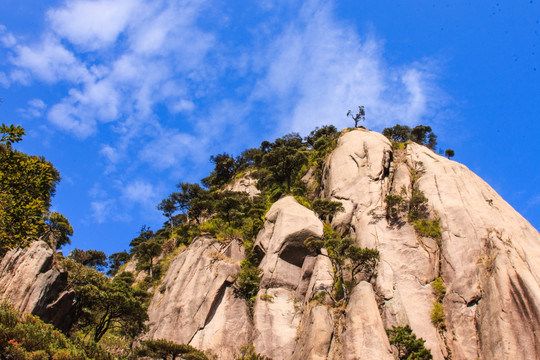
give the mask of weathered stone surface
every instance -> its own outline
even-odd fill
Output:
[[[406,151],[393,154],[388,141],[379,134],[357,129],[343,135],[327,163],[323,176],[324,196],[341,201],[347,211],[334,218],[333,225],[352,234],[360,246],[376,248],[381,252],[375,291],[385,301],[382,310],[385,327],[409,324],[417,335],[424,338],[435,359],[443,359],[451,353],[453,359],[492,358],[508,358],[517,359],[540,358],[540,234],[481,179],[464,166],[440,156],[425,147],[413,143],[407,145]],[[402,221],[390,225],[385,218],[385,196],[390,193],[401,194],[406,200],[411,193],[411,168],[422,174],[415,177],[416,185],[427,197],[431,219],[439,218],[443,237],[440,245],[433,239],[418,237],[404,214]],[[429,315],[435,300],[430,284],[437,276],[441,276],[447,289],[447,294],[443,301],[446,315],[447,331],[440,334],[431,323]]]
[[[253,344],[257,352],[274,360],[283,360],[290,359],[293,353],[295,346],[298,327],[301,315],[300,311],[295,306],[295,291],[285,288],[260,289],[254,309],[254,335]]]
[[[334,324],[331,310],[325,306],[321,305],[310,307],[305,313],[300,325],[300,334],[292,359],[297,360],[322,360],[327,359],[333,333]]]
[[[72,324],[70,315],[73,303],[74,295],[71,291],[67,291],[67,274],[53,266],[54,256],[53,250],[44,242],[36,241],[29,247],[22,249],[14,249],[7,252],[0,264],[0,300],[11,302],[17,310],[40,316],[44,320],[62,329],[67,329]]]
[[[419,185],[428,198],[434,211],[440,218],[442,233],[442,275],[447,287],[447,295],[444,302],[448,325],[448,338],[454,359],[495,358],[531,359],[540,357],[540,234],[487,184],[463,165],[446,159],[416,144],[410,144],[407,151],[408,163],[422,161],[426,173],[419,179]]]
[[[299,204],[293,197],[288,196],[277,201],[270,209],[266,215],[266,220],[263,230],[259,233],[255,245],[264,256],[260,264],[263,274],[261,282],[261,288],[286,287],[295,290],[301,282],[303,273],[302,268],[305,257],[311,254],[304,244],[305,240],[312,236],[321,238],[323,234],[323,225],[313,212]]]
[[[168,272],[161,292],[156,292],[150,308],[150,335],[211,350],[221,359],[230,359],[235,349],[244,344],[253,344],[257,352],[274,359],[393,359],[384,329],[409,324],[417,336],[424,338],[435,359],[540,359],[540,234],[485,183],[464,166],[439,156],[423,146],[408,144],[405,150],[393,151],[388,140],[380,134],[358,129],[343,134],[325,166],[321,194],[326,198],[342,202],[345,211],[334,216],[332,225],[355,238],[359,246],[377,249],[381,253],[377,274],[371,283],[361,282],[353,290],[343,318],[311,298],[321,290],[332,294],[334,274],[328,255],[310,253],[304,245],[305,238],[323,236],[323,226],[314,214],[288,196],[275,203],[265,217],[266,221],[254,244],[263,274],[251,321],[245,300],[236,297],[231,286],[232,275],[238,271],[242,253],[241,246],[222,249],[208,239],[199,239],[175,259]],[[386,219],[385,198],[388,194],[401,195],[407,203],[412,191],[411,169],[416,170],[414,184],[427,196],[430,219],[440,218],[442,237],[440,241],[419,236],[407,219],[406,208],[397,220],[390,222]],[[430,314],[436,299],[431,283],[440,275],[447,289],[443,302],[446,315],[446,330],[439,330],[431,323]]]
[[[389,342],[385,330],[382,320],[379,314],[374,292],[372,288],[371,284],[363,281],[354,288],[350,297],[346,313],[345,330],[342,335],[343,347],[343,358],[346,360],[393,360]]]
[[[249,342],[250,327],[249,314],[246,302],[236,296],[232,288],[233,277],[240,269],[239,262],[224,255],[227,249],[208,236],[197,239],[183,252],[173,260],[160,288],[155,293],[149,308],[149,331],[147,337],[155,339],[166,339],[182,344],[193,344],[220,354],[222,359],[232,359],[232,355],[237,348]]]
[[[248,194],[250,198],[252,198],[260,194],[260,190],[256,188],[257,179],[252,178],[250,172],[246,172],[246,173],[236,179],[230,184],[226,185],[224,189],[226,190],[238,192],[244,192]]]
[[[431,349],[436,360],[442,360],[444,356],[441,350],[445,345],[430,320],[430,312],[435,298],[429,283],[438,276],[438,265],[437,248],[432,246],[432,239],[418,239],[412,226],[405,221],[398,226],[389,226],[384,215],[386,193],[393,189],[392,180],[396,178],[399,188],[410,184],[410,171],[405,165],[395,164],[391,167],[392,152],[390,142],[380,134],[359,129],[347,133],[340,137],[337,147],[328,159],[323,176],[324,194],[334,200],[341,201],[346,209],[345,213],[335,216],[332,224],[339,229],[350,232],[360,246],[377,249],[380,253],[379,271],[376,280],[376,288],[389,305],[389,309],[383,309],[385,327],[390,328],[394,325],[410,325],[415,333],[426,340],[426,345]]]
[[[189,344],[200,349],[212,351],[220,359],[234,359],[235,351],[241,346],[249,343],[251,335],[252,328],[250,315],[244,299],[239,297],[231,286],[225,288],[219,299],[217,299],[217,307],[210,313],[205,326],[197,332]]]

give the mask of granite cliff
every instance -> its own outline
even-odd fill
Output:
[[[270,207],[252,247],[258,263],[260,281],[257,295],[249,301],[239,294],[234,282],[247,254],[240,238],[225,241],[204,233],[192,240],[187,248],[173,258],[159,286],[154,289],[148,312],[149,317],[147,339],[164,339],[210,351],[225,360],[234,359],[241,346],[253,345],[255,352],[272,359],[398,359],[398,351],[390,342],[386,330],[408,325],[417,336],[423,338],[434,359],[540,359],[540,234],[487,184],[463,165],[440,156],[423,146],[413,143],[396,145],[380,134],[362,129],[343,132],[322,166],[322,179],[315,190],[314,169],[308,169],[303,179],[318,197],[342,203],[343,209],[330,219],[332,228],[352,238],[359,247],[378,250],[379,257],[374,276],[349,279],[353,285],[344,301],[336,299],[335,268],[325,247],[316,252],[306,244],[308,239],[323,239],[326,228],[318,216],[291,196],[283,196]],[[9,251],[0,264],[0,299],[12,301],[18,309],[36,314],[60,327],[67,327],[73,295],[67,288],[65,273],[54,265],[53,254],[44,242],[36,242],[30,248]],[[227,186],[226,190],[247,192],[251,198],[259,193],[249,173]],[[404,209],[419,198],[422,218],[413,217]],[[133,261],[127,268],[136,269]]]
[[[150,306],[149,337],[169,339],[215,352],[220,359],[232,359],[236,349],[245,344],[253,344],[256,352],[274,359],[394,359],[397,353],[390,345],[385,329],[409,324],[416,335],[423,338],[435,359],[540,359],[540,234],[487,184],[463,165],[440,156],[423,146],[413,143],[397,149],[382,135],[361,128],[342,134],[335,149],[327,159],[324,167],[321,196],[342,203],[345,210],[333,217],[332,226],[352,236],[359,246],[377,249],[380,255],[376,276],[370,282],[362,281],[353,289],[347,304],[338,309],[313,297],[323,290],[331,293],[334,282],[333,268],[328,256],[311,252],[304,244],[307,237],[323,237],[323,224],[314,213],[290,197],[282,198],[271,207],[255,243],[255,249],[259,255],[262,274],[259,292],[251,311],[246,302],[234,294],[233,276],[239,271],[242,249],[235,241],[227,245],[220,244],[207,237],[199,238],[174,260],[159,291],[155,293]],[[385,198],[392,193],[408,200],[415,191],[421,191],[427,199],[428,218],[440,225],[440,237],[422,236],[400,211],[389,220]],[[436,302],[442,303],[444,319],[435,325],[430,315]],[[431,284],[438,279],[445,285],[445,295],[439,299]]]

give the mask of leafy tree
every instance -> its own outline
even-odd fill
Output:
[[[343,212],[344,208],[341,202],[337,201],[333,201],[326,199],[316,199],[312,204],[312,208],[314,212],[318,215],[321,220],[325,220],[331,222],[334,215],[339,212]]]
[[[260,269],[247,259],[243,259],[241,263],[241,271],[237,275],[235,279],[234,285],[237,292],[243,297],[252,305],[254,302],[259,289],[259,285],[262,273],[262,270]]]
[[[390,194],[385,197],[386,207],[386,217],[387,221],[391,223],[396,221],[399,219],[399,215],[401,211],[403,206],[404,200],[400,195]]]
[[[236,159],[237,172],[250,168],[260,167],[263,155],[266,152],[259,148],[251,148],[243,151]]]
[[[12,149],[12,144],[20,141],[25,131],[19,126],[7,126],[3,123],[0,129],[1,136],[0,151],[0,256],[10,249],[16,247],[22,247],[26,246],[46,230],[44,217],[50,205],[50,201],[55,192],[56,186],[60,179],[59,173],[52,164],[41,157],[27,155]]]
[[[0,304],[0,359],[6,360],[25,359],[59,359],[82,360],[96,359],[97,360],[113,360],[111,354],[100,346],[89,346],[78,338],[70,339],[52,326],[41,321],[37,316],[26,314],[16,311],[10,303],[4,302]]]
[[[269,145],[269,151],[263,156],[262,165],[267,168],[271,175],[269,182],[279,185],[285,183],[287,187],[287,191],[290,191],[293,177],[308,161],[307,150],[300,136],[296,133],[290,133],[278,139],[273,143]]]
[[[421,145],[425,145],[429,135],[430,134],[432,130],[430,126],[418,125],[411,130],[411,140]]]
[[[75,312],[75,320],[74,329],[84,331],[87,335],[91,335],[94,341],[98,343],[107,332],[114,329],[123,335],[133,339],[146,329],[145,322],[148,318],[144,303],[148,297],[147,293],[133,289],[134,278],[132,273],[125,272],[112,279],[93,269],[85,266],[69,258],[64,258],[62,264],[68,272],[68,279],[70,286],[76,293],[74,308]]]
[[[454,157],[455,153],[454,150],[450,149],[446,149],[444,155],[449,159],[453,157]]]
[[[208,357],[201,351],[189,345],[177,344],[173,342],[161,339],[155,340],[145,340],[141,342],[141,347],[137,351],[137,356],[148,356],[154,358],[160,358],[164,360],[168,360],[170,355],[171,360],[175,360],[178,356],[182,359],[204,360],[208,360]]]
[[[141,229],[139,236],[133,239],[130,244],[132,252],[138,260],[137,268],[147,270],[149,275],[152,276],[153,262],[154,258],[160,255],[162,250],[162,243],[161,239],[157,238],[152,230],[144,225]]]
[[[173,197],[169,197],[165,199],[164,199],[158,204],[157,209],[161,211],[162,211],[163,215],[168,218],[169,225],[172,230],[173,226],[173,222],[172,219],[175,212],[178,211],[178,205]]]
[[[321,248],[326,248],[334,269],[335,275],[335,296],[337,300],[344,298],[348,299],[349,293],[356,283],[356,276],[360,273],[364,273],[369,280],[372,277],[375,271],[379,256],[379,252],[373,249],[361,248],[355,245],[355,240],[349,237],[344,237],[339,233],[333,230],[327,222],[324,226],[324,235],[323,240],[312,236],[305,240],[305,245],[311,250],[320,253]],[[348,278],[351,280],[346,287],[344,275],[345,271],[349,271]]]
[[[392,141],[403,142],[410,140],[411,134],[411,130],[409,126],[396,124],[395,126],[391,128],[384,128],[382,134]]]
[[[419,189],[413,188],[411,197],[409,203],[409,209],[408,218],[411,222],[416,220],[423,219],[427,218],[428,209],[427,204],[428,204],[428,200],[423,192]]]
[[[226,221],[228,225],[232,224],[236,226],[240,226],[251,207],[251,202],[249,198],[249,195],[243,192],[223,191],[214,195],[214,204],[213,209],[216,213],[216,215]]]
[[[202,182],[205,186],[209,187],[214,186],[218,187],[230,182],[233,178],[236,172],[236,164],[235,159],[231,156],[225,153],[215,156],[211,156],[210,160],[215,163],[215,167],[209,176],[203,179]]]
[[[338,132],[336,127],[332,125],[328,125],[320,128],[316,127],[304,140],[312,149],[319,149],[328,138],[333,138]]]
[[[434,151],[436,150],[437,140],[437,135],[432,132],[428,134],[428,142],[426,145],[428,148]]]
[[[69,257],[72,259],[85,266],[93,268],[97,270],[101,270],[107,267],[107,257],[105,253],[101,251],[95,250],[87,250],[75,249],[71,251]]]
[[[131,259],[131,255],[128,252],[124,251],[123,252],[119,252],[111,254],[108,259],[109,265],[109,269],[107,273],[107,275],[113,276],[116,275],[122,265],[129,261]]]
[[[431,352],[425,348],[425,340],[416,337],[409,325],[402,327],[394,327],[391,329],[386,330],[391,344],[397,348],[399,359],[406,360],[429,360],[433,358]]]
[[[47,215],[45,219],[45,231],[42,236],[42,238],[47,239],[49,243],[53,249],[58,249],[66,244],[71,244],[71,240],[68,236],[72,236],[74,232],[72,227],[67,218],[66,218],[61,214],[57,212],[52,212]]]

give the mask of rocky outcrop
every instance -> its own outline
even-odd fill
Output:
[[[262,276],[259,294],[256,301],[254,311],[254,337],[253,344],[257,352],[276,360],[289,358],[294,351],[297,339],[298,326],[302,315],[300,307],[310,284],[316,260],[315,255],[306,248],[304,241],[311,236],[319,238],[323,237],[323,227],[321,222],[314,213],[301,205],[292,197],[286,197],[276,202],[267,213],[263,230],[259,233],[255,245],[256,250],[262,257],[260,265]]]
[[[393,358],[388,340],[382,320],[380,316],[372,287],[372,285],[364,281],[353,288],[346,311],[345,330],[342,335],[343,347],[343,359],[348,360],[364,359],[367,360],[392,360]]]
[[[237,246],[236,240],[228,245],[222,245],[210,237],[199,237],[188,248],[173,260],[160,287],[155,293],[148,310],[149,320],[149,332],[147,336],[154,339],[165,339],[182,344],[189,344],[201,349],[210,349],[221,359],[232,359],[236,349],[243,345],[250,343],[251,323],[248,306],[245,301],[236,294],[232,287],[234,276],[240,269],[240,261],[243,254],[234,258],[227,255],[239,254],[231,248]]]
[[[260,194],[260,190],[256,188],[257,179],[253,178],[251,172],[248,171],[237,178],[231,183],[225,186],[225,190],[237,192],[243,192],[248,194],[250,198],[254,198],[256,196]]]
[[[363,130],[356,130],[344,134],[339,140],[338,146],[329,159],[323,175],[323,196],[343,202],[346,211],[334,218],[333,225],[352,235],[361,246],[379,249],[380,255],[375,299],[382,299],[381,316],[385,327],[409,324],[416,334],[424,338],[435,359],[461,359],[484,358],[529,359],[540,358],[539,317],[540,297],[540,234],[514,210],[488,185],[464,166],[440,156],[420,145],[409,143],[404,151],[393,151],[388,140],[379,134]],[[391,193],[410,197],[413,184],[427,196],[431,219],[439,218],[442,232],[441,242],[419,236],[405,218],[399,223],[389,223],[385,217],[385,196]],[[437,328],[430,322],[430,312],[436,299],[430,284],[437,276],[441,277],[447,289],[443,302],[446,315],[446,330]]]
[[[304,246],[305,239],[323,237],[323,225],[312,211],[302,206],[292,197],[285,197],[276,202],[266,214],[264,226],[254,243],[262,274],[259,291],[252,310],[235,292],[232,283],[242,257],[241,248],[236,241],[225,247],[209,237],[198,238],[174,260],[160,289],[156,291],[149,310],[150,338],[163,338],[209,350],[217,354],[219,359],[233,359],[235,350],[244,345],[253,344],[256,352],[273,359],[396,359],[396,351],[390,345],[385,329],[409,325],[417,336],[423,338],[435,359],[540,359],[540,234],[485,183],[464,166],[440,156],[425,147],[412,143],[397,151],[384,136],[362,129],[356,129],[343,134],[325,164],[320,194],[325,198],[341,202],[346,210],[333,217],[332,226],[355,239],[358,246],[378,249],[380,256],[376,276],[369,282],[362,281],[352,290],[348,303],[333,302],[334,270],[325,248],[317,255]],[[401,196],[407,204],[414,192],[422,192],[427,200],[428,220],[439,220],[441,235],[435,238],[420,236],[407,218],[407,211],[402,209],[392,218],[387,215],[385,199],[389,194]],[[445,324],[434,325],[430,319],[434,303],[442,302],[445,313]],[[440,276],[446,288],[446,295],[441,299],[436,296],[432,284]]]
[[[28,248],[10,250],[4,257],[0,264],[0,301],[10,301],[17,310],[37,315],[44,321],[51,323],[61,329],[68,329],[71,324],[71,313],[74,297],[73,292],[67,291],[67,273],[54,266],[54,252],[45,242],[35,241]]]

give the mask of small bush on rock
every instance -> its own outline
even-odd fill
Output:
[[[429,360],[433,358],[431,352],[424,347],[425,340],[421,338],[417,338],[408,325],[404,327],[394,327],[391,329],[386,330],[391,345],[395,346],[398,352],[398,358],[405,360]]]

